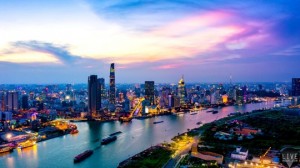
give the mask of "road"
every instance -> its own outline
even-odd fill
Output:
[[[192,141],[187,144],[186,145],[184,148],[179,151],[177,151],[175,152],[175,156],[174,156],[169,160],[168,161],[164,166],[163,168],[174,168],[179,160],[181,159],[181,155],[187,154],[190,151],[191,147],[194,143],[198,144],[199,136],[195,136],[197,137],[194,137],[193,141]]]

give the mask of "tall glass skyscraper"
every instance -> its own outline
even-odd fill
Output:
[[[110,82],[109,86],[110,84],[109,97],[109,103],[111,104],[115,104],[116,100],[116,93],[115,78],[115,67],[113,62],[110,67]]]
[[[179,81],[178,84],[178,96],[180,99],[180,105],[186,104],[185,103],[185,84],[183,76],[182,77]]]
[[[97,116],[99,114],[101,107],[101,88],[98,78],[97,80],[97,75],[90,75],[88,79],[88,104],[89,116],[92,117]]]
[[[154,81],[145,81],[145,99],[150,101],[150,105],[151,103],[152,105],[156,103],[154,103],[155,98],[153,97],[155,97],[154,88]]]

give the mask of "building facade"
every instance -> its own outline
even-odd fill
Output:
[[[185,96],[186,98],[185,94],[186,96],[185,87],[185,83],[182,75],[182,78],[179,80],[178,85],[178,96],[180,99],[180,105],[184,105],[185,103]]]
[[[88,77],[88,109],[89,113],[88,115],[92,117],[95,116],[96,116],[100,113],[101,107],[101,88],[98,78],[97,80],[97,75],[92,75]]]
[[[145,81],[145,99],[150,101],[150,104],[153,105],[155,104],[155,92],[154,85],[154,81]]]
[[[292,78],[292,96],[300,96],[300,78]]]
[[[110,80],[109,87],[110,85],[109,94],[109,103],[111,104],[115,104],[116,100],[116,93],[115,78],[115,65],[113,62],[110,67]]]
[[[18,92],[13,91],[9,91],[8,93],[7,91],[6,98],[6,110],[4,111],[17,111],[19,107],[18,98]]]

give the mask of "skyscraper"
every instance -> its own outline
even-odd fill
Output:
[[[7,91],[6,104],[6,111],[17,111],[19,106],[18,101],[18,92],[13,91],[9,91],[8,93]]]
[[[154,105],[155,104],[154,102],[155,98],[154,100],[155,95],[154,88],[154,81],[145,81],[145,99],[150,101],[150,104]]]
[[[106,97],[105,90],[105,79],[103,78],[98,78],[98,81],[100,85],[101,89],[101,98],[105,98]]]
[[[29,106],[28,101],[28,95],[24,94],[26,95],[22,95],[22,110],[28,110]]]
[[[115,79],[115,67],[113,62],[110,67],[110,82],[109,86],[110,84],[109,97],[109,103],[111,104],[115,104],[116,98],[116,94]]]
[[[0,96],[1,104],[0,111],[5,111],[6,109],[6,101],[5,103],[6,97],[6,93],[3,91],[0,92]]]
[[[292,78],[292,96],[300,96],[300,78]]]
[[[178,96],[180,99],[180,103],[181,105],[185,104],[185,84],[183,76],[182,77],[179,81],[178,84]]]
[[[101,87],[99,81],[98,83],[97,75],[90,75],[88,79],[88,104],[89,116],[94,117],[92,116],[97,116],[99,114],[101,106]]]

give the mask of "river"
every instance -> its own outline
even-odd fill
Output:
[[[201,111],[194,115],[187,113],[181,116],[173,115],[160,116],[141,120],[133,119],[131,123],[109,122],[102,123],[96,122],[86,122],[76,123],[80,134],[74,135],[67,135],[41,142],[34,146],[22,150],[16,149],[11,154],[5,154],[0,156],[0,167],[6,167],[10,168],[17,167],[24,167],[35,168],[39,167],[43,168],[68,167],[82,167],[86,168],[91,167],[98,167],[105,168],[116,167],[118,163],[132,156],[153,145],[167,141],[179,133],[185,132],[189,129],[197,127],[197,122],[208,123],[221,118],[227,117],[230,113],[238,111],[241,112],[251,112],[252,110],[264,108],[271,108],[275,106],[273,101],[266,102],[253,104],[248,104],[240,106],[230,106],[217,109],[220,112],[216,114],[209,113],[205,111]],[[95,151],[93,155],[82,162],[74,164],[73,161],[74,156],[88,149],[92,149]],[[99,140],[117,131],[122,131],[123,133],[119,134],[117,141],[111,143],[105,146],[100,146]],[[158,124],[153,124],[154,121],[165,121]],[[282,102],[282,104],[288,104],[291,102],[287,101],[286,102]]]

